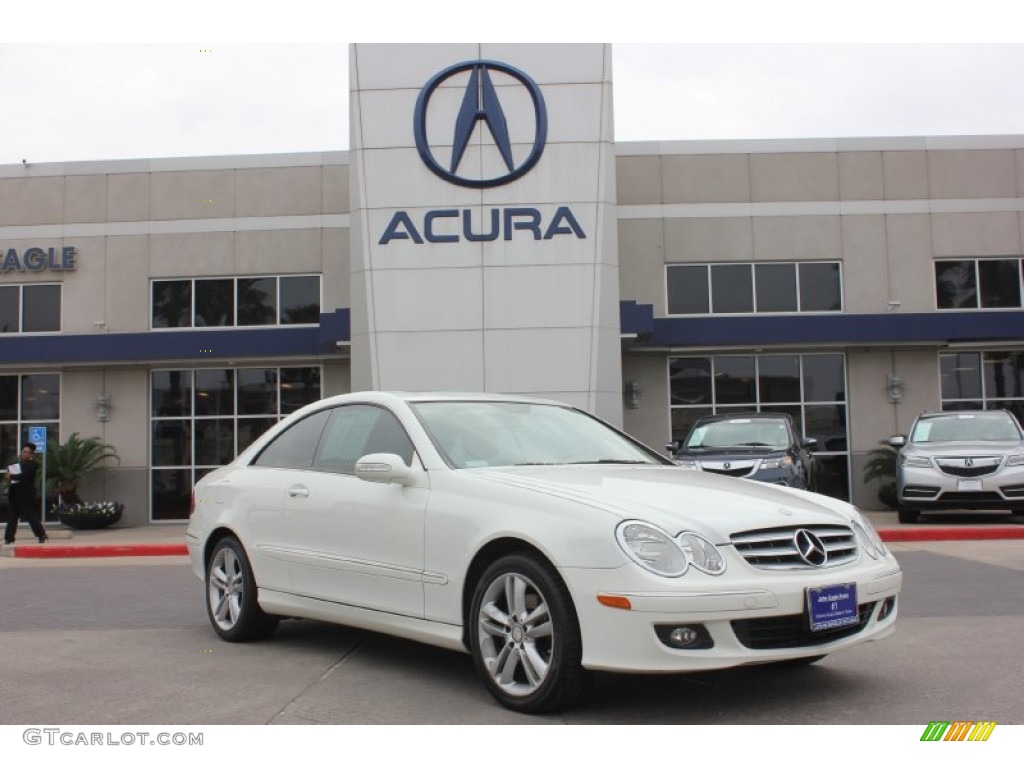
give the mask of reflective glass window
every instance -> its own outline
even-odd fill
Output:
[[[758,381],[760,402],[767,403],[800,402],[801,398],[800,381],[800,358],[796,355],[764,355],[758,357]]]
[[[200,369],[195,372],[195,414],[199,416],[214,415],[230,415],[234,413],[234,369]]]
[[[254,466],[301,469],[311,468],[318,443],[331,411],[325,409],[300,420],[274,439],[268,446],[263,449],[253,463]]]
[[[956,261],[936,261],[935,266],[936,300],[938,309],[974,308],[978,306],[976,284],[975,260],[958,260]]]
[[[978,262],[978,277],[981,306],[985,308],[1016,308],[1021,306],[1020,265],[1019,260],[999,259],[985,259]]]
[[[0,286],[0,333],[16,333],[20,331],[20,286],[9,285],[11,286]]]
[[[284,324],[315,324],[319,322],[320,308],[320,280],[318,276],[280,277],[280,316],[279,323]]]
[[[196,280],[194,288],[195,292],[195,327],[216,327],[235,325],[234,304],[234,290],[233,279],[216,279],[214,280]]]
[[[711,358],[671,358],[670,363],[670,385],[671,401],[673,405],[712,404]]]
[[[716,264],[711,266],[712,303],[712,312],[717,313],[749,313],[753,311],[753,289],[751,264]]]
[[[708,267],[704,265],[670,265],[666,270],[668,301],[668,314],[707,314],[710,308],[709,300]]]
[[[796,268],[795,264],[758,264],[754,266],[755,272],[757,312],[794,312],[798,311],[797,295]]]
[[[966,352],[940,355],[941,385],[941,396],[943,400],[979,399],[981,395],[981,355],[977,352]]]
[[[804,395],[805,402],[832,402],[845,400],[845,366],[843,354],[823,354],[821,355],[802,355],[803,369]]]
[[[154,281],[152,285],[152,328],[165,328],[192,327],[192,280],[172,280],[170,281]]]
[[[838,311],[842,310],[842,295],[840,265],[836,261],[827,263],[799,263],[800,301],[800,307],[802,312]]]
[[[237,283],[237,297],[238,315],[237,322],[239,326],[271,325],[275,324],[277,319],[277,280],[271,276],[262,278],[238,278]]]
[[[23,285],[22,300],[23,310],[22,331],[27,333],[34,332],[56,332],[61,330],[61,297],[62,287],[58,285]]]
[[[714,398],[716,405],[756,403],[755,357],[751,356],[722,356],[714,358]]]

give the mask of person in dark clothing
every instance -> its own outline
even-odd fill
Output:
[[[48,537],[39,517],[38,503],[35,485],[37,466],[35,459],[36,447],[34,443],[26,442],[22,447],[18,464],[18,473],[8,470],[9,488],[9,500],[4,540],[4,544],[14,544],[19,518],[28,522],[33,533],[41,544],[46,542]]]

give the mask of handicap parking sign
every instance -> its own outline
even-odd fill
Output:
[[[35,444],[39,453],[45,453],[46,449],[47,433],[47,427],[43,426],[32,426],[28,428],[28,441]]]

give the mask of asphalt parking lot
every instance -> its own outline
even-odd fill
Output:
[[[1018,640],[1024,633],[1024,540],[925,542],[891,545],[906,572],[898,630],[893,637],[836,654],[811,667],[798,669],[760,667],[680,676],[599,675],[592,695],[581,707],[556,715],[533,717],[511,713],[494,703],[477,680],[468,656],[370,633],[308,621],[286,621],[271,641],[241,645],[224,644],[215,637],[205,617],[203,588],[181,556],[43,560],[0,558],[5,589],[0,611],[0,645],[17,651],[0,690],[0,722],[14,725],[44,722],[110,724],[493,724],[528,723],[607,724],[925,724],[937,718],[1024,723],[1019,684],[1024,675]]]

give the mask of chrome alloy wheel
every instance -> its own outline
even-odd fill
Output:
[[[534,582],[519,573],[510,572],[501,574],[488,585],[481,601],[477,621],[478,642],[483,662],[494,683],[503,691],[512,696],[527,696],[537,691],[547,678],[552,660],[552,651],[556,639],[547,599]]]
[[[244,595],[244,571],[236,554],[229,546],[218,549],[209,568],[208,595],[211,616],[221,630],[228,631],[233,629],[239,620],[242,610],[242,602]]]

